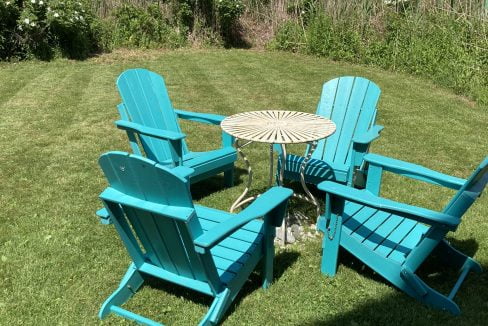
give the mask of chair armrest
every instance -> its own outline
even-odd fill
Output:
[[[269,190],[260,196],[249,206],[244,210],[235,216],[235,218],[231,218],[208,231],[194,240],[195,248],[197,252],[202,253],[206,250],[212,248],[226,237],[247,223],[257,218],[262,217],[269,213],[274,209],[281,205],[286,204],[287,200],[294,193],[291,189],[280,187],[274,187]]]
[[[112,223],[110,220],[110,216],[106,208],[100,208],[96,213],[96,214],[100,219],[100,223],[103,224],[107,225]]]
[[[183,178],[188,179],[195,171],[194,169],[189,167],[183,166],[178,166],[176,167],[171,169],[171,173],[172,172]]]
[[[181,118],[187,120],[195,121],[197,122],[215,125],[220,125],[223,119],[227,117],[220,115],[204,113],[200,113],[182,110],[176,109],[174,111],[180,119]]]
[[[342,198],[352,202],[354,202],[378,209],[384,211],[395,214],[414,220],[431,225],[439,225],[454,231],[460,222],[460,219],[444,213],[438,212],[423,208],[402,203],[376,196],[366,190],[359,190],[329,181],[324,181],[317,186],[320,190]]]
[[[154,128],[144,126],[140,124],[128,121],[123,120],[119,120],[115,122],[115,123],[118,128],[128,131],[135,132],[139,134],[145,135],[160,139],[167,140],[179,140],[183,139],[187,136],[182,133],[165,130]]]
[[[369,129],[368,131],[353,138],[353,142],[355,143],[362,144],[368,144],[379,137],[381,132],[384,128],[384,127],[380,125],[376,125]]]
[[[461,188],[465,184],[466,180],[461,178],[455,177],[432,170],[419,165],[375,154],[367,154],[363,157],[365,161],[373,165],[379,166],[386,170],[400,175],[438,185],[443,186],[457,190]]]

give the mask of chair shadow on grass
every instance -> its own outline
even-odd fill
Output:
[[[462,285],[454,300],[461,307],[461,317],[456,317],[446,312],[431,308],[417,301],[395,287],[381,276],[365,265],[353,255],[341,248],[339,258],[339,268],[346,266],[365,277],[376,282],[380,282],[394,289],[394,293],[377,299],[357,303],[353,309],[344,314],[340,314],[331,318],[324,313],[324,318],[305,321],[299,324],[312,326],[325,325],[382,325],[386,324],[413,325],[419,324],[424,325],[444,324],[449,322],[458,324],[462,320],[470,320],[474,318],[476,322],[471,321],[467,324],[477,324],[488,316],[488,311],[484,316],[479,316],[479,312],[487,302],[484,293],[488,293],[488,278],[482,274],[470,273]],[[458,271],[444,264],[441,259],[433,254],[418,268],[417,273],[429,286],[443,294],[448,294],[459,277]],[[453,246],[469,256],[473,256],[478,248],[477,240],[471,239],[462,240],[448,239]],[[488,266],[483,266],[484,274]]]
[[[223,173],[211,177],[191,185],[191,192],[193,200],[197,201],[202,199],[211,194],[225,189]],[[247,171],[248,170],[236,167],[234,169],[234,186],[240,185],[247,180]],[[244,175],[244,179],[240,177]]]
[[[143,286],[144,287],[148,286],[173,295],[177,297],[181,297],[196,304],[208,306],[209,308],[214,298],[163,280],[148,276]],[[241,300],[255,291],[260,289],[262,285],[261,267],[259,265],[251,275],[240,291],[236,298],[226,312],[225,316],[221,319],[225,323],[225,319],[236,310]],[[276,254],[274,261],[274,270],[273,274],[275,283],[282,276],[285,271],[289,268],[297,261],[300,254],[296,251],[283,251]],[[270,288],[271,290],[273,285],[272,284]]]

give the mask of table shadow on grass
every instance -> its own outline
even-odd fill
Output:
[[[148,275],[141,289],[144,287],[150,287],[178,297],[182,297],[186,300],[190,301],[193,303],[210,307],[214,298],[195,291]],[[262,270],[259,264],[255,271],[250,275],[248,280],[243,286],[236,298],[228,309],[221,322],[224,322],[226,318],[236,310],[241,300],[255,291],[261,288],[263,279],[261,272]],[[283,251],[276,254],[274,261],[273,277],[273,283],[280,279],[284,272],[294,264],[298,259],[301,253],[294,251]],[[272,289],[273,285],[269,288]]]
[[[197,201],[202,199],[208,196],[213,193],[224,190],[226,189],[224,181],[224,177],[223,172],[219,174],[214,176],[198,182],[194,184],[190,187],[193,200]],[[247,170],[240,168],[235,167],[234,172],[234,183],[233,187],[241,185],[243,182],[247,182]],[[240,177],[244,175],[243,179]]]

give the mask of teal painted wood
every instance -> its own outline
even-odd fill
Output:
[[[290,189],[274,186],[239,214],[233,214],[193,204],[188,181],[177,168],[170,169],[148,158],[122,152],[111,152],[101,156],[99,163],[110,185],[99,195],[105,208],[96,213],[103,219],[112,221],[132,260],[128,270],[114,293],[103,304],[98,317],[103,318],[111,313],[148,325],[159,325],[158,323],[121,307],[140,287],[148,275],[212,296],[214,301],[199,325],[215,325],[222,319],[226,311],[252,272],[262,262],[263,268],[263,289],[272,283],[274,250],[274,226],[282,224],[288,199],[293,194]]]
[[[354,171],[362,165],[363,157],[368,150],[371,142],[378,137],[383,127],[375,125],[377,105],[381,91],[377,85],[371,81],[361,77],[343,76],[326,82],[323,86],[322,93],[317,109],[316,114],[331,119],[336,125],[336,132],[327,138],[319,141],[315,151],[305,170],[305,182],[316,184],[325,180],[334,180],[338,182],[352,184]],[[286,160],[284,177],[288,179],[299,180],[299,169],[304,157],[289,154]]]
[[[122,73],[117,80],[117,86],[123,102],[117,106],[121,119],[116,122],[117,127],[126,131],[128,136],[131,148],[134,154],[140,155],[144,154],[150,159],[169,167],[184,166],[195,169],[189,180],[193,183],[224,172],[224,181],[227,186],[233,185],[233,177],[234,163],[238,157],[236,151],[232,146],[233,138],[222,132],[222,145],[219,149],[203,152],[194,152],[190,151],[185,141],[185,137],[178,123],[177,117],[201,123],[217,125],[226,117],[220,115],[191,112],[173,109],[163,77],[146,69],[129,69]]]
[[[467,180],[444,174],[413,164],[373,154],[366,154],[363,159],[369,164],[366,189],[359,190],[326,180],[318,185],[319,189],[326,192],[326,199],[327,207],[325,215],[321,216],[318,222],[318,227],[324,234],[321,269],[324,274],[332,276],[336,274],[339,245],[346,249],[401,290],[420,301],[435,308],[445,310],[455,315],[460,314],[460,309],[453,300],[462,283],[470,271],[481,272],[481,266],[471,258],[456,250],[444,239],[448,231],[456,230],[464,214],[482,192],[488,182],[488,156]],[[404,204],[379,197],[382,171],[389,171],[407,177],[454,189],[458,192],[440,213],[423,208]],[[415,272],[418,268],[434,251],[448,264],[459,270],[460,275],[449,295],[444,295],[436,291],[423,282]],[[336,228],[341,232],[332,232]]]

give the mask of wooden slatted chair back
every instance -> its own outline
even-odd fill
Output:
[[[136,265],[148,263],[179,276],[201,281],[207,281],[203,266],[194,249],[193,240],[203,233],[202,229],[194,210],[188,181],[176,175],[166,168],[146,158],[121,152],[111,152],[101,156],[99,163],[110,185],[100,196],[105,206],[114,218],[114,224]]]
[[[123,72],[118,78],[116,83],[123,102],[118,108],[121,118],[130,121],[149,127],[176,132],[181,132],[181,129],[177,121],[177,117],[169,97],[163,77],[156,73],[145,69],[130,69]],[[147,157],[158,162],[164,162],[168,160],[177,161],[177,158],[167,141],[154,138],[142,135],[140,139]],[[188,150],[185,142],[183,140],[183,154],[187,154]]]
[[[446,206],[443,211],[444,213],[461,218],[462,216],[469,208],[474,202],[481,194],[488,182],[488,155],[479,166],[468,179],[466,183],[462,186],[452,199]]]
[[[486,157],[480,165],[467,180],[465,184],[461,187],[444,209],[443,212],[452,216],[459,217],[459,224],[463,215],[481,194],[488,181],[488,157]],[[417,245],[410,253],[405,261],[407,265],[414,270],[420,265],[438,244],[439,242],[443,240],[448,232],[446,228],[434,226],[431,226]]]
[[[377,105],[381,91],[376,84],[369,80],[361,77],[344,76],[330,80],[323,85],[322,94],[317,109],[316,113],[333,121],[336,125],[336,132],[332,135],[325,139],[320,141],[312,157],[316,159],[347,165],[350,159],[349,155],[352,147],[352,140],[354,136],[359,135],[365,132],[374,124],[376,119]]]

